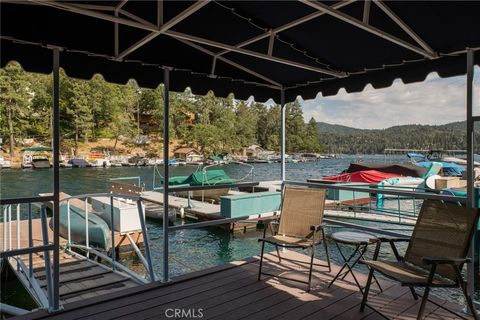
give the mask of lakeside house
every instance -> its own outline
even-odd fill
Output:
[[[196,149],[192,147],[180,147],[174,151],[174,157],[177,159],[188,162],[195,162],[202,161],[203,159],[203,155]]]

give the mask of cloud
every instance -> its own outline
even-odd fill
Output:
[[[347,94],[343,88],[336,96],[328,97],[317,96],[314,100],[301,100],[306,121],[313,117],[318,121],[349,126],[359,128],[385,128],[396,125],[411,124],[427,124],[434,125],[466,120],[466,95],[465,76],[441,79],[435,73],[429,75],[425,82],[404,85],[399,79],[389,88],[375,90],[372,86],[367,86],[363,92]],[[480,114],[480,76],[476,76],[474,80],[474,114]],[[480,73],[480,68],[476,67],[476,75]]]

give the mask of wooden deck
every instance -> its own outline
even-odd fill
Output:
[[[301,319],[383,319],[368,307],[362,314],[359,310],[361,295],[349,276],[344,280],[335,282],[330,289],[327,285],[339,267],[334,265],[331,273],[326,272],[324,268],[318,267],[314,271],[312,292],[306,294],[303,284],[277,278],[266,277],[257,282],[258,262],[257,258],[244,261],[236,262],[176,278],[169,284],[155,283],[137,287],[91,299],[65,304],[63,313],[49,314],[45,311],[39,311],[18,318],[25,319],[147,319],[195,318],[227,320],[242,319],[284,319],[288,320]],[[384,294],[379,295],[375,285],[371,293],[370,304],[391,318],[404,320],[415,319],[419,303],[413,299],[407,289],[389,282],[383,281]],[[307,256],[291,251],[282,252],[283,259],[281,266],[277,262],[277,256],[270,254],[266,255],[265,270],[290,277],[305,278]],[[432,304],[427,304],[426,319],[456,319],[452,315]],[[450,306],[458,311],[461,307],[436,298],[439,303]],[[174,310],[183,310],[184,314],[173,318]],[[366,277],[358,273],[360,281],[365,282]],[[292,267],[296,272],[288,270]],[[323,263],[317,259],[316,263]]]

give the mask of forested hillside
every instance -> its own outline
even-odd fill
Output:
[[[114,152],[118,139],[134,141],[136,137],[146,135],[157,140],[161,140],[163,129],[163,85],[154,90],[139,88],[133,80],[124,85],[107,83],[101,76],[96,75],[89,81],[78,80],[69,78],[61,71],[60,81],[61,144],[63,148],[76,150],[79,142],[87,143],[98,138],[109,138],[115,140]],[[215,97],[211,92],[204,96],[197,96],[188,91],[170,94],[170,137],[183,144],[196,147],[206,155],[220,153],[230,153],[252,144],[257,144],[269,150],[279,150],[280,137],[280,109],[278,105],[269,106],[265,104],[235,100],[233,95],[226,98]],[[15,146],[20,144],[26,137],[48,145],[51,139],[52,85],[52,76],[25,73],[17,63],[12,63],[0,70],[0,136],[3,141],[3,148],[12,155]],[[323,151],[318,139],[315,120],[305,123],[301,106],[297,101],[286,105],[287,133],[288,137],[287,152],[305,151],[314,152]]]
[[[443,125],[434,126],[428,125],[408,125],[396,126],[385,129],[365,129],[365,130],[330,124],[319,122],[317,126],[321,142],[326,152],[333,153],[358,154],[366,154],[383,153],[384,148],[390,148],[431,149],[466,149],[466,122],[456,122]],[[476,132],[476,141],[480,142],[480,133]],[[476,143],[478,151],[480,143]],[[477,131],[480,127],[476,126]]]

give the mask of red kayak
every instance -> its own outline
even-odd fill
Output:
[[[386,173],[375,170],[366,170],[362,171],[357,171],[357,172],[341,174],[336,176],[323,177],[322,180],[340,181],[345,182],[351,182],[374,183],[378,183],[386,179],[400,177],[402,176],[398,174]]]

